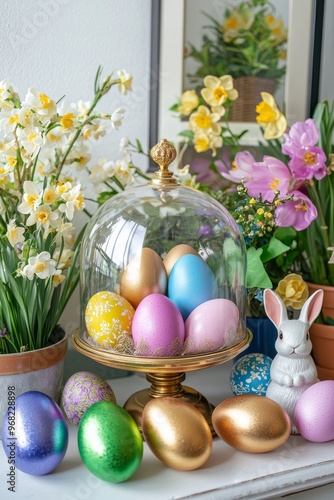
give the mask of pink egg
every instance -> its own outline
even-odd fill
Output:
[[[185,333],[184,322],[181,313],[170,299],[162,294],[155,293],[147,296],[140,302],[135,312],[132,323],[132,333],[135,349],[135,354],[145,356],[176,356],[181,354]]]
[[[298,430],[303,437],[308,440],[314,442],[326,442],[334,439],[334,380],[324,380],[316,383],[310,387],[302,394],[297,402],[294,413],[294,419]]]
[[[192,311],[188,317],[185,324],[185,352],[191,354],[195,354],[213,351],[232,346],[237,342],[238,338],[239,311],[235,303],[227,299],[219,298],[204,302]]]

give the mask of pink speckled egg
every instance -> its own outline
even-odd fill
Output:
[[[185,326],[185,352],[191,354],[196,354],[213,351],[232,346],[237,342],[238,338],[239,310],[235,303],[227,299],[219,298],[204,302],[192,311],[186,321]]]
[[[316,383],[308,388],[300,397],[295,407],[294,416],[295,423],[300,434],[306,439],[313,442],[326,442],[334,439],[334,380],[324,380]]]
[[[91,405],[99,401],[111,401],[116,403],[116,399],[113,391],[107,382],[100,377],[87,371],[82,371],[74,374],[69,378],[64,387],[62,395],[62,406],[69,421],[76,425],[78,425],[83,415]]]
[[[140,302],[135,312],[132,323],[132,335],[135,348],[135,354],[143,356],[176,356],[181,354],[185,333],[184,322],[181,313],[172,301],[167,297],[161,294],[155,293],[147,296]]]

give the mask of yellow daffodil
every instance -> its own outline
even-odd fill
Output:
[[[282,299],[286,307],[292,306],[291,307],[297,310],[301,309],[303,305],[307,299],[309,294],[307,285],[299,274],[291,273],[279,282],[278,286],[275,291]]]
[[[206,87],[201,90],[201,94],[206,103],[207,103],[212,107],[212,111],[218,113],[222,116],[225,114],[225,108],[222,106],[226,101],[228,99],[232,101],[236,100],[238,97],[238,91],[234,89],[232,76],[226,75],[219,77],[209,75],[204,78],[203,82]]]
[[[236,44],[240,44],[243,43],[244,39],[243,33],[250,29],[255,17],[253,10],[248,6],[244,4],[241,4],[238,9],[230,9],[226,14],[222,28],[223,38],[224,42],[228,43],[232,41]]]
[[[264,139],[275,139],[281,137],[284,133],[287,127],[287,122],[285,117],[280,111],[273,96],[269,93],[265,92],[261,92],[261,96],[263,100],[256,106],[256,111],[258,115],[256,119],[260,126],[264,128]]]
[[[183,115],[189,116],[192,111],[198,107],[199,103],[199,99],[197,95],[195,90],[188,90],[184,92],[183,92],[180,98],[180,103],[182,103],[178,106],[177,111]]]
[[[194,147],[197,152],[204,152],[212,148],[212,156],[216,156],[216,149],[222,147],[223,143],[223,139],[220,135],[208,134],[202,131],[196,131],[194,137]]]
[[[271,32],[272,36],[272,38],[278,42],[281,42],[287,39],[287,31],[283,22],[282,18],[273,16],[272,14],[268,14],[265,18],[265,22],[266,22]]]
[[[216,135],[221,134],[221,126],[217,123],[220,119],[220,115],[217,113],[211,113],[208,107],[204,106],[199,106],[198,110],[190,115],[189,124],[189,128],[195,132],[199,130],[200,131],[207,131],[205,132],[212,131]]]

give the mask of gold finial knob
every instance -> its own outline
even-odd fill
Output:
[[[165,139],[162,139],[159,143],[152,147],[150,151],[151,158],[159,165],[160,169],[159,171],[155,172],[155,177],[151,180],[150,184],[159,187],[169,185],[178,185],[177,179],[173,177],[173,173],[168,170],[168,166],[175,160],[176,156],[176,150],[174,146]]]

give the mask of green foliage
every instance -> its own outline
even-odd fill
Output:
[[[211,23],[204,27],[206,31],[202,38],[202,44],[200,50],[191,44],[188,57],[194,59],[199,65],[195,74],[189,76],[192,82],[196,84],[207,75],[220,76],[228,73],[234,78],[242,76],[256,76],[273,79],[277,82],[284,76],[286,68],[282,58],[285,50],[287,37],[285,28],[281,20],[275,17],[275,13],[270,3],[265,0],[242,1],[236,8],[226,8],[221,19],[214,18],[203,12]]]

